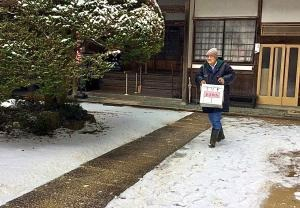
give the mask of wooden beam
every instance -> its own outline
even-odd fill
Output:
[[[260,87],[260,83],[258,83],[258,77],[259,70],[258,68],[261,63],[259,63],[260,61],[260,56],[261,58],[263,57],[259,55],[263,52],[261,50],[260,53],[258,53],[254,54],[253,69],[253,76],[252,74],[253,82],[252,91],[253,95],[257,95],[259,94],[258,90],[258,84],[259,84]],[[260,30],[261,28],[262,10],[263,0],[258,0],[258,8],[256,26],[256,30],[255,43],[260,43],[261,41],[261,34]]]
[[[182,101],[186,103],[188,102],[188,97],[187,93],[188,87],[187,89],[188,81],[188,60],[189,38],[189,34],[190,30],[189,26],[190,22],[190,1],[192,0],[186,0],[185,3],[185,19],[184,38],[183,60],[182,69]]]

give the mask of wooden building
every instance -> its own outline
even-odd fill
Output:
[[[231,100],[236,101],[244,101],[249,103],[254,107],[256,100],[256,86],[257,56],[255,52],[255,43],[258,43],[259,33],[260,12],[259,10],[261,1],[255,0],[229,0],[221,2],[217,0],[190,0],[188,7],[189,17],[188,21],[189,29],[189,33],[187,39],[188,44],[186,73],[194,80],[195,73],[205,60],[205,55],[207,50],[213,47],[219,48],[219,56],[229,63],[236,72],[237,77],[234,83],[231,87]],[[193,95],[197,100],[198,90],[194,90]]]
[[[160,54],[156,55],[138,75],[138,81],[142,86],[141,94],[147,95],[178,98],[186,102],[196,102],[199,98],[199,90],[194,82],[195,73],[204,62],[206,50],[216,46],[219,50],[219,55],[232,66],[238,76],[231,88],[231,101],[246,102],[253,106],[260,104],[287,106],[299,106],[300,52],[300,5],[298,0],[291,0],[287,1],[277,0],[227,0],[223,1],[215,0],[158,0],[166,22],[166,29],[165,46]],[[190,79],[192,86],[190,92],[188,87]],[[108,82],[112,77],[108,76],[109,79],[103,81]],[[130,80],[133,86],[135,82]],[[136,76],[132,75],[132,79]]]
[[[164,46],[161,52],[153,57],[146,65],[142,66],[141,71],[139,66],[133,64],[125,67],[128,79],[128,93],[131,94],[138,91],[141,95],[165,97],[182,99],[182,91],[183,81],[182,77],[187,75],[183,75],[183,52],[186,47],[184,42],[186,19],[186,0],[158,0],[158,2],[165,18],[165,39]],[[124,72],[113,71],[105,74],[100,90],[106,92],[121,93],[125,93],[125,76]],[[138,89],[136,89],[136,85],[138,85]]]
[[[193,70],[197,64],[201,64],[205,51],[213,46],[219,48],[221,51],[220,55],[236,70],[237,78],[231,89],[232,99],[241,98],[252,98],[252,101],[258,104],[263,104],[287,106],[299,106],[299,89],[300,67],[299,57],[300,37],[300,8],[299,1],[295,0],[284,1],[276,0],[231,0],[223,1],[221,5],[219,0],[190,0],[189,5],[190,18],[189,19],[189,35],[188,68]]]
[[[258,65],[257,80],[257,88],[256,92],[258,96],[258,104],[269,104],[287,106],[299,106],[299,99],[300,87],[299,83],[300,75],[300,18],[299,14],[300,10],[300,2],[297,0],[282,1],[278,0],[263,0],[262,5],[261,13],[260,40],[260,49]]]

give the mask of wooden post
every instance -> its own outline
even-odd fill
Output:
[[[136,73],[135,86],[135,93],[134,91],[135,94],[138,93],[138,73]]]
[[[138,88],[138,93],[141,93],[142,87],[142,68],[143,67],[139,66],[140,78]]]
[[[125,89],[126,87],[125,91],[125,95],[128,95],[128,75],[126,71],[125,76]]]
[[[192,86],[190,77],[189,76],[188,90],[188,102],[190,105],[191,101],[191,88]]]

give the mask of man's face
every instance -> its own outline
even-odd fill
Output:
[[[208,63],[208,64],[213,65],[216,63],[217,59],[215,56],[211,55],[208,55],[207,54],[206,59]]]

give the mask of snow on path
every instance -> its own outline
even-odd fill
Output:
[[[223,120],[226,139],[217,145],[216,149],[211,149],[207,147],[210,130],[205,131],[189,143],[169,157],[152,171],[148,173],[137,183],[128,189],[109,203],[106,208],[176,208],[180,207],[193,208],[259,208],[263,200],[268,194],[268,190],[272,183],[280,183],[286,186],[290,186],[300,183],[299,177],[286,178],[280,174],[277,167],[270,163],[268,159],[270,154],[280,152],[300,150],[300,126],[280,126],[268,123],[262,120],[250,118],[241,118],[225,117]],[[299,192],[295,192],[295,197],[299,197]]]
[[[104,131],[96,134],[82,134],[78,132],[70,132],[63,130],[59,130],[52,138],[48,137],[38,137],[30,135],[23,135],[22,138],[9,138],[0,132],[0,205],[4,204],[9,201],[28,192],[41,185],[57,177],[78,167],[83,163],[99,156],[107,152],[124,144],[134,140],[190,114],[189,112],[179,112],[164,110],[158,110],[127,107],[122,107],[104,106],[100,104],[93,104],[83,103],[83,107],[94,114],[97,121],[104,123],[105,127]]]

